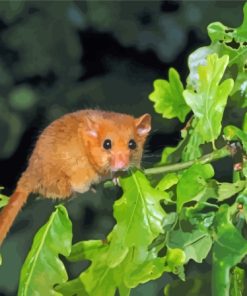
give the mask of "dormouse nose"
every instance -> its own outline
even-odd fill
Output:
[[[128,153],[124,153],[118,152],[120,153],[114,153],[112,156],[111,162],[111,166],[112,170],[121,170],[127,168],[129,164],[129,157]]]

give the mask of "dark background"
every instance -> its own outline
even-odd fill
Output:
[[[157,78],[166,78],[169,67],[175,67],[185,83],[187,72],[187,57],[195,49],[209,43],[206,28],[210,22],[219,21],[233,27],[239,26],[242,20],[243,2],[239,1],[75,1],[61,1],[0,1],[0,185],[5,186],[4,193],[10,194],[14,188],[20,174],[25,169],[26,163],[36,139],[44,127],[53,120],[66,113],[89,107],[129,113],[138,116],[146,112],[153,114],[153,130],[147,144],[147,155],[153,155],[153,162],[162,147],[176,144],[179,140],[179,131],[182,126],[177,120],[165,120],[154,114],[152,104],[147,98],[152,89],[153,80]],[[20,270],[31,244],[34,233],[46,222],[54,207],[54,201],[37,198],[31,198],[17,219],[2,248],[3,264],[0,268],[0,295],[16,295]],[[67,202],[66,206],[73,223],[74,237],[73,241],[104,238],[113,226],[112,204],[119,195],[118,189],[105,189],[99,184],[96,193],[87,193]],[[130,295],[162,295],[162,289],[169,278],[166,276],[159,281],[140,286]],[[77,276],[81,269],[81,265],[69,265],[69,274],[71,278]],[[149,157],[144,158],[143,166],[147,167],[152,165]]]

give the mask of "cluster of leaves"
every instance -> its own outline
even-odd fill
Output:
[[[247,139],[246,135],[247,117],[243,118],[243,129],[229,124],[222,129],[223,114],[227,104],[234,100],[242,108],[246,107],[247,89],[246,81],[247,39],[247,3],[244,7],[244,20],[242,25],[235,29],[227,27],[218,22],[208,26],[208,31],[211,42],[209,46],[201,48],[192,53],[189,58],[189,67],[190,71],[185,87],[181,81],[179,75],[174,68],[169,70],[169,80],[155,80],[154,90],[150,97],[154,104],[155,110],[166,118],[176,117],[183,123],[190,112],[191,116],[181,134],[182,140],[177,147],[168,147],[164,149],[159,166],[152,168],[152,173],[160,173],[147,179],[151,170],[142,172],[137,170],[119,180],[124,194],[114,203],[115,226],[104,241],[99,240],[81,241],[72,246],[72,234],[71,223],[64,207],[60,205],[36,235],[30,252],[22,269],[18,295],[114,295],[118,291],[121,296],[128,296],[132,289],[143,283],[160,278],[163,274],[168,272],[177,275],[179,280],[166,285],[164,291],[164,295],[177,295],[181,290],[188,295],[204,295],[203,288],[210,283],[213,295],[243,295],[246,284],[244,268],[245,264],[244,259],[247,253],[246,229],[247,215],[246,165]],[[226,146],[230,146],[228,141],[237,141],[241,146],[242,162],[233,168],[234,182],[222,183],[215,179],[214,167],[208,162],[231,153]],[[186,264],[190,261],[201,263],[209,258],[210,253],[212,257],[212,271],[211,280],[205,275],[189,279],[187,284]],[[63,264],[58,255],[63,254],[71,262],[85,261],[90,263],[77,278],[69,280]],[[210,149],[209,157],[201,156]],[[165,173],[161,174],[162,168]]]

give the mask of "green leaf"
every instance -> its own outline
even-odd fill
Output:
[[[183,140],[175,147],[169,147],[169,146],[164,148],[162,152],[161,159],[159,163],[156,165],[161,165],[173,163],[179,161],[181,158],[181,151],[184,145],[184,140]]]
[[[208,34],[210,38],[213,42],[221,41],[228,42],[232,41],[233,34],[232,34],[234,30],[227,27],[222,24],[223,23],[217,22],[213,22],[215,23],[211,23],[208,27]]]
[[[165,147],[162,152],[161,161],[159,163],[160,165],[169,163],[171,162],[169,158],[170,158],[171,154],[176,151],[178,147]]]
[[[207,184],[207,180],[213,177],[214,173],[213,167],[209,164],[201,165],[203,164],[195,164],[182,173],[181,177],[178,183],[176,191],[177,191],[177,211],[180,212],[182,208],[185,203],[194,200],[199,200],[206,196],[206,193],[208,188]]]
[[[88,241],[82,241],[77,243],[72,246],[71,252],[67,259],[72,262],[75,262],[87,259],[90,260],[93,258],[98,251],[107,247],[107,243],[101,240],[90,240]]]
[[[201,263],[203,259],[207,256],[211,248],[212,244],[212,240],[209,234],[205,231],[199,230],[195,230],[191,232],[184,232],[180,230],[178,230],[170,232],[168,240],[167,245],[170,248],[178,248],[184,251],[186,256],[186,262],[187,262],[191,259],[199,263]]]
[[[245,188],[246,184],[246,181],[241,181],[241,180],[234,183],[219,183],[218,188],[218,201],[222,201],[229,198],[233,196],[237,193],[241,191]]]
[[[165,258],[159,258],[154,250],[145,252],[141,254],[142,259],[140,263],[140,254],[137,248],[132,248],[122,262],[116,266],[111,267],[106,263],[109,255],[109,247],[105,249],[100,249],[98,253],[95,253],[94,257],[90,266],[86,271],[81,274],[79,278],[85,288],[86,292],[90,295],[100,296],[103,295],[114,296],[117,288],[118,288],[122,295],[129,295],[130,289],[135,287],[141,283],[144,283],[153,279],[160,277],[165,270],[172,270],[167,266],[165,264]]]
[[[156,187],[156,189],[163,191],[164,191],[172,187],[172,186],[177,184],[179,179],[178,178],[177,174],[175,173],[168,173],[170,174],[166,174],[159,182]]]
[[[247,113],[245,113],[243,122],[242,129],[244,133],[247,133]]]
[[[246,47],[247,36],[246,32],[247,14],[247,7],[245,3],[244,10],[244,20],[242,25],[238,28],[232,28],[225,26],[219,22],[213,23],[208,26],[208,33],[212,41],[211,45],[207,47],[207,51],[212,51],[216,53],[220,56],[227,55],[229,56],[229,63],[227,72],[227,76],[235,79],[235,83],[233,88],[231,92],[231,96],[237,93],[236,99],[241,102],[242,107],[246,107],[247,103],[247,95],[246,72],[247,46]],[[231,66],[237,66],[237,76],[233,73],[236,73],[236,69]]]
[[[166,258],[164,257],[158,257],[155,251],[150,251],[152,252],[145,253],[145,260],[144,260],[139,264],[130,264],[126,266],[125,272],[126,274],[124,279],[127,286],[133,288],[142,283],[143,283],[159,278],[164,272],[165,271],[172,271],[170,267],[171,266],[165,266]],[[138,256],[133,256],[134,252],[134,249],[133,252],[132,257],[133,258],[129,257],[129,260],[133,260],[134,262],[138,262],[139,260]],[[144,256],[144,254],[141,255]]]
[[[185,254],[182,249],[176,248],[170,248],[167,253],[166,260],[166,261],[171,268],[173,268],[184,264],[186,260]]]
[[[183,95],[183,91],[184,89],[178,73],[175,69],[171,68],[170,67],[168,77],[169,75],[169,81],[159,79],[154,81],[154,90],[149,96],[150,100],[155,103],[154,106],[156,112],[162,114],[162,116],[168,119],[176,117],[182,122],[184,122],[187,114],[189,113],[190,109],[185,102]]]
[[[54,285],[67,281],[68,277],[64,265],[57,255],[61,254],[65,256],[69,255],[71,249],[72,233],[72,226],[65,208],[61,205],[59,205],[48,221],[36,234],[30,251],[21,270],[20,283],[19,285],[18,296],[41,295],[62,295],[53,289]]]
[[[215,229],[213,251],[213,271],[212,275],[213,283],[212,285],[213,289],[213,295],[229,295],[230,277],[230,269],[240,262],[247,254],[247,240],[244,239],[241,234],[233,225],[231,221],[230,214],[230,209],[228,205],[222,205],[216,215],[215,220]]]
[[[83,284],[79,278],[72,280],[61,284],[54,288],[57,292],[64,296],[71,296],[78,295],[89,296],[89,294],[87,293]]]
[[[120,296],[129,296],[130,294],[131,289],[127,287],[122,283],[123,284],[119,284],[118,289]]]
[[[179,273],[183,272],[183,266],[185,262],[185,255],[183,250],[177,249],[168,249],[166,257],[159,257],[152,251],[148,254],[145,261],[136,268],[133,264],[132,267],[125,270],[126,274],[125,279],[126,284],[130,287],[136,287],[140,283],[144,283],[158,278],[162,275],[164,271],[171,272],[175,274],[179,274]]]
[[[131,176],[121,179],[121,185],[124,192],[123,196],[114,203],[114,216],[117,222],[110,239],[115,241],[115,243],[111,244],[108,262],[111,267],[115,266],[121,262],[127,254],[129,248],[135,247],[146,248],[158,235],[164,231],[162,225],[165,213],[160,204],[160,200],[166,198],[167,194],[152,188],[145,176],[139,171],[135,171]]]
[[[204,141],[202,137],[196,128],[198,121],[196,118],[192,121],[192,130],[191,128],[188,132],[188,142],[184,148],[182,154],[182,160],[185,161],[193,160],[200,157],[202,154],[202,150],[201,152],[200,146]]]
[[[214,53],[215,52],[214,49],[209,46],[204,46],[206,47],[201,47],[197,49],[189,55],[188,62],[189,69],[190,71],[187,80],[188,88],[193,87],[191,88],[197,89],[198,85],[198,67],[201,65],[205,65],[207,61],[207,56]]]
[[[76,244],[72,247],[72,254],[67,258],[71,261],[76,261],[86,259],[91,261],[90,265],[85,271],[81,273],[79,277],[71,281],[66,282],[59,285],[56,290],[62,293],[66,296],[72,296],[76,294],[81,295],[92,295],[97,296],[106,295],[111,296],[115,295],[116,289],[121,286],[122,291],[128,291],[124,287],[123,279],[121,275],[124,267],[124,262],[114,268],[110,268],[107,263],[108,256],[109,252],[109,244],[105,244],[98,240],[96,241],[86,241],[80,242]],[[128,295],[127,293],[122,295]]]
[[[118,265],[115,269],[108,266],[107,261],[108,259],[109,247],[106,248],[100,248],[97,252],[93,253],[91,260],[92,262],[90,266],[79,277],[81,282],[85,288],[86,292],[90,295],[98,296],[105,295],[113,296],[120,282],[123,282],[118,278],[121,273]]]
[[[175,223],[176,223],[178,218],[178,214],[176,212],[172,212],[168,214],[167,213],[166,217],[164,217],[163,225],[165,230],[168,231],[169,231],[173,228]]]
[[[183,265],[186,263],[186,255],[184,251],[184,250],[177,248],[169,248],[167,254],[166,258],[166,262],[169,267],[168,270],[172,271],[174,274],[178,274],[179,276],[182,280],[185,280],[184,269]]]
[[[8,203],[9,197],[6,196],[1,194],[0,192],[0,208],[1,208],[7,205]],[[0,189],[1,191],[1,187]]]
[[[196,130],[205,142],[213,142],[219,135],[221,131],[221,123],[225,106],[227,102],[227,98],[233,86],[233,79],[228,79],[220,84],[222,78],[228,63],[228,56],[223,56],[222,58],[218,58],[216,54],[212,54],[207,57],[207,64],[198,66],[198,85],[197,89],[191,90],[184,90],[183,94],[186,102],[191,108],[195,116],[198,120]]]
[[[244,13],[244,18],[243,22],[236,30],[233,34],[234,37],[237,41],[242,42],[246,42],[247,40],[247,4],[245,3],[243,11]]]
[[[185,208],[185,215],[190,223],[196,227],[205,231],[205,227],[206,229],[210,228],[213,224],[214,218],[215,216],[215,212],[211,211],[212,212],[202,213],[201,210],[202,208],[198,205],[199,206],[194,208],[192,207]]]

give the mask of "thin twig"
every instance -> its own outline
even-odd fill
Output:
[[[163,166],[145,169],[144,172],[147,175],[159,174],[163,173],[179,171],[187,168],[197,163],[205,164],[228,156],[231,156],[232,153],[228,146],[224,146],[223,148],[216,150],[215,150],[210,153],[205,155],[200,158],[192,160],[185,162],[177,163]]]

